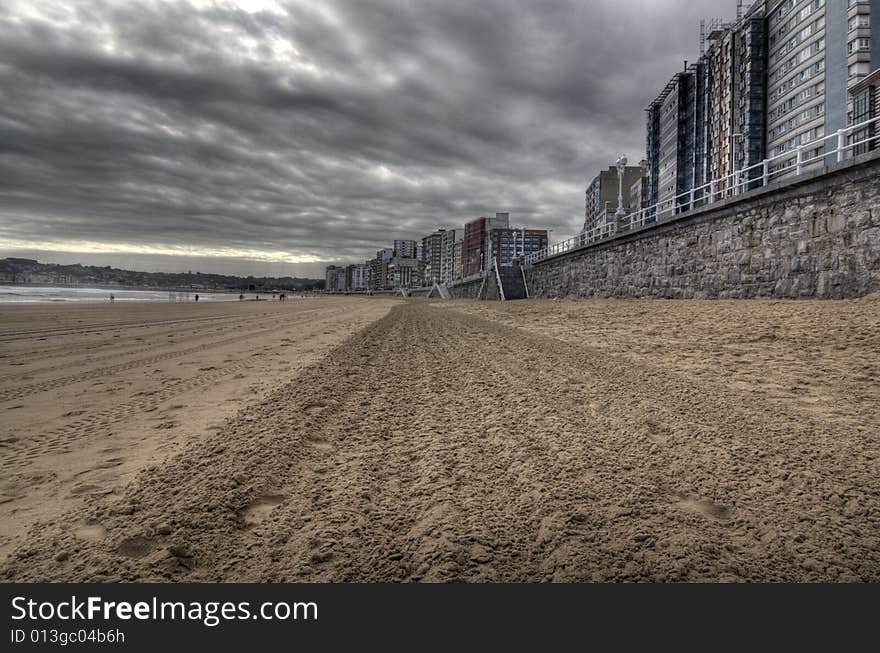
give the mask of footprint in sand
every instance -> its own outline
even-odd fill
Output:
[[[104,527],[99,524],[82,524],[72,532],[77,538],[91,542],[97,542],[103,540],[106,536],[106,531]]]
[[[283,495],[278,494],[276,495],[263,495],[252,501],[244,508],[239,513],[239,517],[247,526],[254,526],[263,522],[270,514],[274,508],[282,503],[286,497]]]
[[[720,520],[727,520],[731,518],[734,512],[733,508],[721,505],[705,499],[696,499],[688,497],[681,497],[675,504],[680,508],[688,512],[695,513],[711,519]]]
[[[303,408],[303,412],[309,415],[315,415],[321,412],[327,407],[326,404],[320,403],[315,403],[307,406]]]
[[[127,538],[120,543],[117,549],[119,553],[127,557],[134,558],[143,558],[154,550],[155,544],[152,540],[143,536],[138,535]]]
[[[310,436],[306,438],[306,440],[310,446],[320,451],[329,451],[334,448],[332,443],[324,439],[319,436]]]

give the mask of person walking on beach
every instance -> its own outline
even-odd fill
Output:
[[[111,302],[114,302],[115,298],[113,294],[110,294],[110,298],[109,298]]]
[[[197,293],[195,296],[195,302],[198,302],[199,300],[199,296]]]

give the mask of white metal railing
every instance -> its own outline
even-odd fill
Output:
[[[796,148],[794,164],[773,168],[773,162],[791,158],[791,150],[753,165],[736,171],[731,174],[664,200],[654,205],[628,214],[619,221],[610,222],[588,229],[569,239],[550,245],[544,249],[523,257],[523,263],[527,266],[644,226],[669,220],[682,213],[700,207],[768,185],[772,179],[791,175],[791,183],[795,182],[805,169],[833,157],[840,164],[854,148],[880,142],[880,134],[876,133],[856,142],[847,143],[851,135],[880,123],[880,116],[846,128],[824,137],[800,145]],[[825,151],[824,145],[827,140],[837,138],[835,150]],[[821,146],[823,150],[820,154],[805,158],[811,151]]]

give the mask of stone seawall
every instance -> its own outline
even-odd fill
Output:
[[[872,153],[826,172],[803,176],[792,184],[777,183],[735,198],[677,216],[675,220],[653,225],[536,264],[526,271],[531,297],[783,298],[856,298],[880,288],[880,154]]]
[[[469,299],[500,300],[500,296],[497,281],[494,275],[488,275],[485,280],[485,286],[483,286],[483,279],[478,279],[455,285],[450,288],[450,294],[453,299]]]

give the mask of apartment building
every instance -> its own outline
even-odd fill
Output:
[[[703,141],[705,113],[703,109],[705,76],[703,63],[697,62],[673,76],[661,93],[647,108],[647,159],[649,163],[649,192],[651,204],[660,204],[665,209],[676,204],[675,198],[702,183],[704,154]]]
[[[370,289],[370,279],[371,271],[370,264],[357,264],[346,266],[346,274],[347,290],[352,291],[365,291]]]
[[[460,245],[463,234],[461,229],[451,229],[443,231],[441,239],[440,278],[440,283],[451,284],[455,279],[460,278]],[[456,256],[457,244],[458,246],[458,260]]]
[[[509,228],[509,213],[496,213],[494,218],[481,217],[469,222],[464,226],[463,249],[462,253],[463,277],[479,274],[485,269],[487,269],[491,254],[491,245],[490,234],[492,229]]]
[[[797,166],[799,146],[801,161],[811,165],[821,164],[824,160],[820,155],[837,147],[836,132],[849,126],[853,110],[852,97],[848,91],[880,65],[880,55],[871,38],[871,21],[880,17],[880,0],[767,0],[768,58],[768,86],[767,157],[781,157],[771,166],[775,171]]]
[[[337,291],[337,266],[332,265],[326,267],[325,272],[325,291]]]
[[[630,185],[628,191],[630,212],[634,212],[647,207],[649,199],[649,162],[646,160],[642,160],[639,167],[642,171],[641,177]]]
[[[420,243],[414,240],[394,240],[393,245],[394,256],[401,258],[410,258],[414,259],[418,258]]]
[[[585,214],[584,231],[607,223],[608,215],[613,216],[616,211],[619,197],[619,176],[616,166],[611,166],[606,170],[601,171],[592,181],[587,188],[585,194]],[[646,171],[640,166],[626,166],[624,174],[624,208],[629,214],[632,210],[629,190],[635,182],[640,182]]]
[[[548,234],[547,230],[521,228],[496,228],[491,230],[490,237],[492,245],[491,249],[492,255],[499,266],[506,266],[511,264],[514,259],[543,250],[548,246]]]
[[[389,281],[388,266],[394,255],[394,250],[390,248],[386,248],[378,251],[376,257],[367,262],[370,269],[370,282],[369,286],[371,290],[386,290],[391,288],[391,282]]]
[[[442,277],[443,246],[446,229],[439,229],[421,239],[421,254],[420,258],[423,262],[424,266],[423,284],[427,285],[432,285],[441,281]]]
[[[453,280],[456,281],[462,279],[464,275],[464,257],[463,253],[464,249],[464,241],[463,240],[456,240],[454,245]]]
[[[421,263],[417,258],[399,257],[395,256],[387,265],[387,275],[388,284],[392,289],[411,288],[422,286],[422,268]]]
[[[780,158],[772,164],[772,171],[796,167],[799,147],[810,144],[809,148],[801,151],[801,161],[810,161],[825,151],[824,143],[814,142],[845,126],[846,89],[845,24],[846,0],[840,0],[838,10],[829,11],[825,0],[767,0],[768,56],[767,85],[767,158]]]
[[[332,265],[325,268],[325,290],[336,292],[344,292],[349,290],[346,272],[346,267]]]

